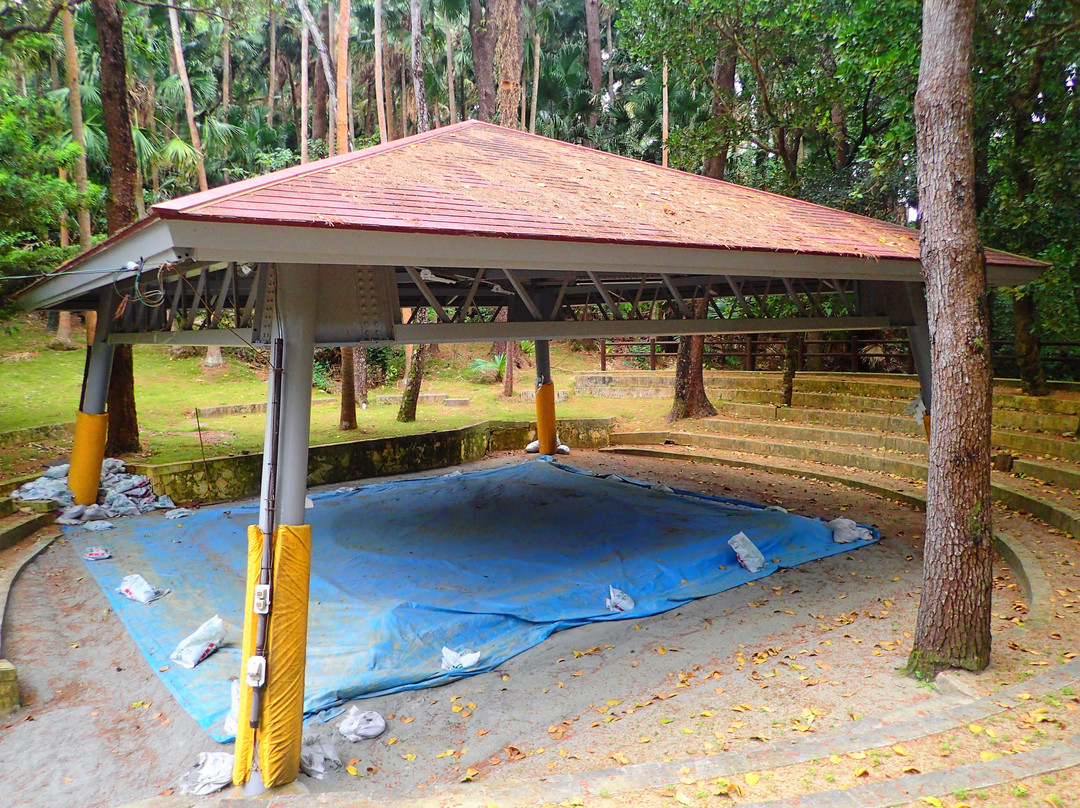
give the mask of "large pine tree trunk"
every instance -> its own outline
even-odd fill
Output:
[[[266,123],[268,127],[273,127],[274,123],[276,94],[277,94],[277,51],[276,20],[274,5],[274,0],[270,0],[268,5],[269,39],[268,72],[267,112]]]
[[[88,179],[84,129],[80,89],[78,59],[74,31],[74,18],[69,6],[65,5],[62,11],[62,26],[65,51],[65,66],[72,139],[80,148],[74,167],[76,188],[81,196],[86,195],[88,188]],[[85,201],[81,199],[77,212],[80,249],[84,252],[92,246],[91,216]]]
[[[448,96],[448,103],[449,125],[459,122],[458,121],[453,60],[454,40],[454,30],[450,22],[448,14],[444,11],[443,18],[445,33],[445,46],[446,68],[445,74]]]
[[[716,415],[716,410],[707,397],[703,376],[704,336],[697,335],[693,336],[683,335],[680,340],[676,361],[676,375],[673,405],[668,415],[668,421],[672,422],[685,418],[697,418]],[[706,292],[696,303],[693,311],[695,319],[703,319],[707,315],[708,297]]]
[[[926,286],[932,365],[932,400],[923,585],[914,640],[908,663],[909,672],[925,676],[950,667],[981,671],[989,663],[993,549],[991,527],[990,470],[991,380],[985,265],[976,227],[973,143],[972,39],[975,0],[926,0],[923,7],[923,41],[915,113],[917,135],[921,257]]]
[[[496,96],[496,111],[500,125],[510,128],[518,128],[521,96],[521,79],[523,55],[523,0],[495,0],[494,21],[496,34],[495,53],[495,62],[498,73],[498,88]]]
[[[122,19],[115,0],[91,0],[96,22],[100,59],[100,89],[103,123],[108,141],[110,162],[110,179],[106,202],[106,214],[109,234],[115,233],[136,220],[136,157],[131,132]],[[118,345],[115,349],[108,396],[108,410],[109,420],[106,453],[114,455],[139,450],[139,433],[135,403],[131,345]]]
[[[799,350],[802,337],[800,333],[788,333],[785,342],[785,350],[782,374],[782,404],[787,407],[792,407],[795,377],[797,371]]]
[[[413,93],[416,106],[417,133],[429,131],[431,126],[426,94],[425,79],[425,69],[422,46],[422,37],[421,0],[410,0],[411,61]]]
[[[1037,396],[1049,395],[1049,388],[1047,384],[1041,360],[1039,342],[1033,331],[1035,311],[1033,291],[1026,290],[1013,296],[1014,341],[1023,392],[1028,395]]]
[[[312,16],[306,0],[297,0],[297,7],[315,45],[322,70],[317,72],[315,83],[315,95],[313,117],[313,138],[325,140],[330,147],[328,121],[328,107],[334,108],[337,104],[337,97],[333,67],[327,43],[329,36],[329,2],[323,7],[320,22],[326,32],[326,37]]]
[[[350,116],[348,84],[349,65],[348,38],[350,11],[350,0],[339,0],[336,36],[336,63],[337,67],[336,84],[336,149],[338,154],[344,154],[349,151],[348,120]],[[351,347],[341,347],[341,388],[339,418],[339,429],[343,431],[355,430],[357,426],[354,376],[356,351]]]
[[[710,111],[712,119],[722,127],[725,136],[720,139],[716,152],[706,158],[705,172],[708,177],[721,180],[725,177],[728,150],[731,144],[726,136],[731,112],[731,102],[734,97],[736,61],[734,55],[716,59],[714,66],[711,107]]]
[[[599,94],[602,88],[603,78],[603,64],[601,48],[600,19],[599,0],[584,0],[585,14],[585,28],[588,72],[590,87],[594,94]]]
[[[491,121],[495,117],[496,105],[493,65],[495,41],[495,34],[492,21],[484,2],[480,0],[470,0],[470,10],[469,29],[471,39],[475,86],[477,93],[477,114],[480,121]]]

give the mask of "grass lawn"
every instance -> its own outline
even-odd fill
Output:
[[[266,370],[230,357],[225,369],[204,372],[199,358],[174,359],[164,347],[137,346],[134,351],[136,397],[143,447],[140,457],[151,462],[168,462],[198,458],[203,450],[210,456],[262,450],[264,414],[233,415],[201,419],[202,447],[194,409],[266,401]],[[335,401],[313,406],[310,442],[314,444],[453,428],[488,419],[533,419],[534,404],[501,397],[502,384],[483,384],[469,368],[472,358],[488,354],[489,344],[442,345],[439,354],[428,361],[423,390],[470,399],[468,407],[451,408],[440,405],[420,406],[416,422],[405,424],[396,421],[396,407],[374,405],[376,393],[400,393],[400,381],[370,393],[371,406],[358,412],[358,431],[338,431],[337,391],[313,390],[314,399],[331,398]],[[77,408],[85,351],[54,351],[47,348],[52,337],[40,315],[19,314],[0,324],[0,431],[73,420]],[[668,400],[572,397],[556,407],[559,417],[618,417],[621,429],[660,428],[670,404]],[[0,476],[27,473],[70,448],[63,444],[40,443],[0,449]],[[557,389],[573,390],[573,371],[598,369],[597,354],[570,350],[566,343],[552,343],[552,370]],[[531,367],[516,370],[515,391],[531,388],[535,377]],[[82,345],[83,334],[76,330],[75,341]]]

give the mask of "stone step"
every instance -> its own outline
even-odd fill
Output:
[[[1051,485],[1080,492],[1080,466],[1061,463],[1052,463],[1044,461],[1021,458],[1017,458],[1013,461],[1012,472],[1016,474],[1041,480]]]
[[[519,391],[518,396],[519,400],[525,402],[535,402],[536,398],[536,389],[526,389]],[[568,401],[570,393],[566,390],[557,390],[555,392],[555,402],[559,403]]]
[[[210,418],[238,414],[246,414],[265,413],[267,408],[266,402],[257,402],[244,404],[224,405],[201,408],[195,408],[194,412],[198,418]],[[338,398],[312,398],[312,405],[323,405],[336,403]]]
[[[403,396],[400,394],[379,394],[375,396],[375,405],[385,405],[400,406]],[[418,397],[418,404],[443,404],[447,399],[447,395],[439,393],[421,393]]]
[[[470,403],[470,399],[466,398],[445,398],[442,403],[448,407],[467,407]]]
[[[786,440],[861,447],[874,450],[897,452],[920,456],[927,453],[927,441],[923,439],[878,432],[863,432],[850,429],[832,429],[818,426],[777,422],[772,423],[735,420],[714,417],[705,419],[701,423],[711,432],[732,435],[767,439],[774,438]]]
[[[27,513],[18,511],[0,519],[0,550],[13,546],[42,528],[53,524],[58,516],[55,512],[33,512]]]
[[[9,497],[0,498],[0,517],[7,516],[15,511],[15,502]]]

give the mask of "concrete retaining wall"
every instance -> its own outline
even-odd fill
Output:
[[[0,448],[23,445],[34,441],[52,439],[67,439],[72,437],[74,432],[74,421],[62,423],[30,427],[0,432]]]
[[[308,484],[312,486],[447,467],[478,459],[491,451],[523,450],[526,444],[536,438],[535,424],[527,422],[485,422],[457,429],[386,438],[378,438],[315,446],[310,448],[308,463]],[[253,453],[170,464],[129,464],[129,470],[149,476],[156,493],[169,495],[177,502],[198,501],[204,503],[227,501],[251,497],[260,493],[262,453]],[[562,441],[573,448],[602,448],[609,444],[615,418],[561,419],[556,423]]]

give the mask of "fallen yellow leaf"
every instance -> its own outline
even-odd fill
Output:
[[[411,753],[401,754],[401,758],[409,762],[415,761],[416,755],[410,752]]]
[[[748,786],[755,786],[760,780],[760,775],[756,773],[747,773],[745,777],[746,782]]]
[[[358,771],[356,767],[352,765],[346,767],[347,773],[352,776],[358,776]]]
[[[461,778],[461,782],[469,782],[473,780],[476,776],[479,773],[477,769],[471,767],[466,769],[465,775]]]

